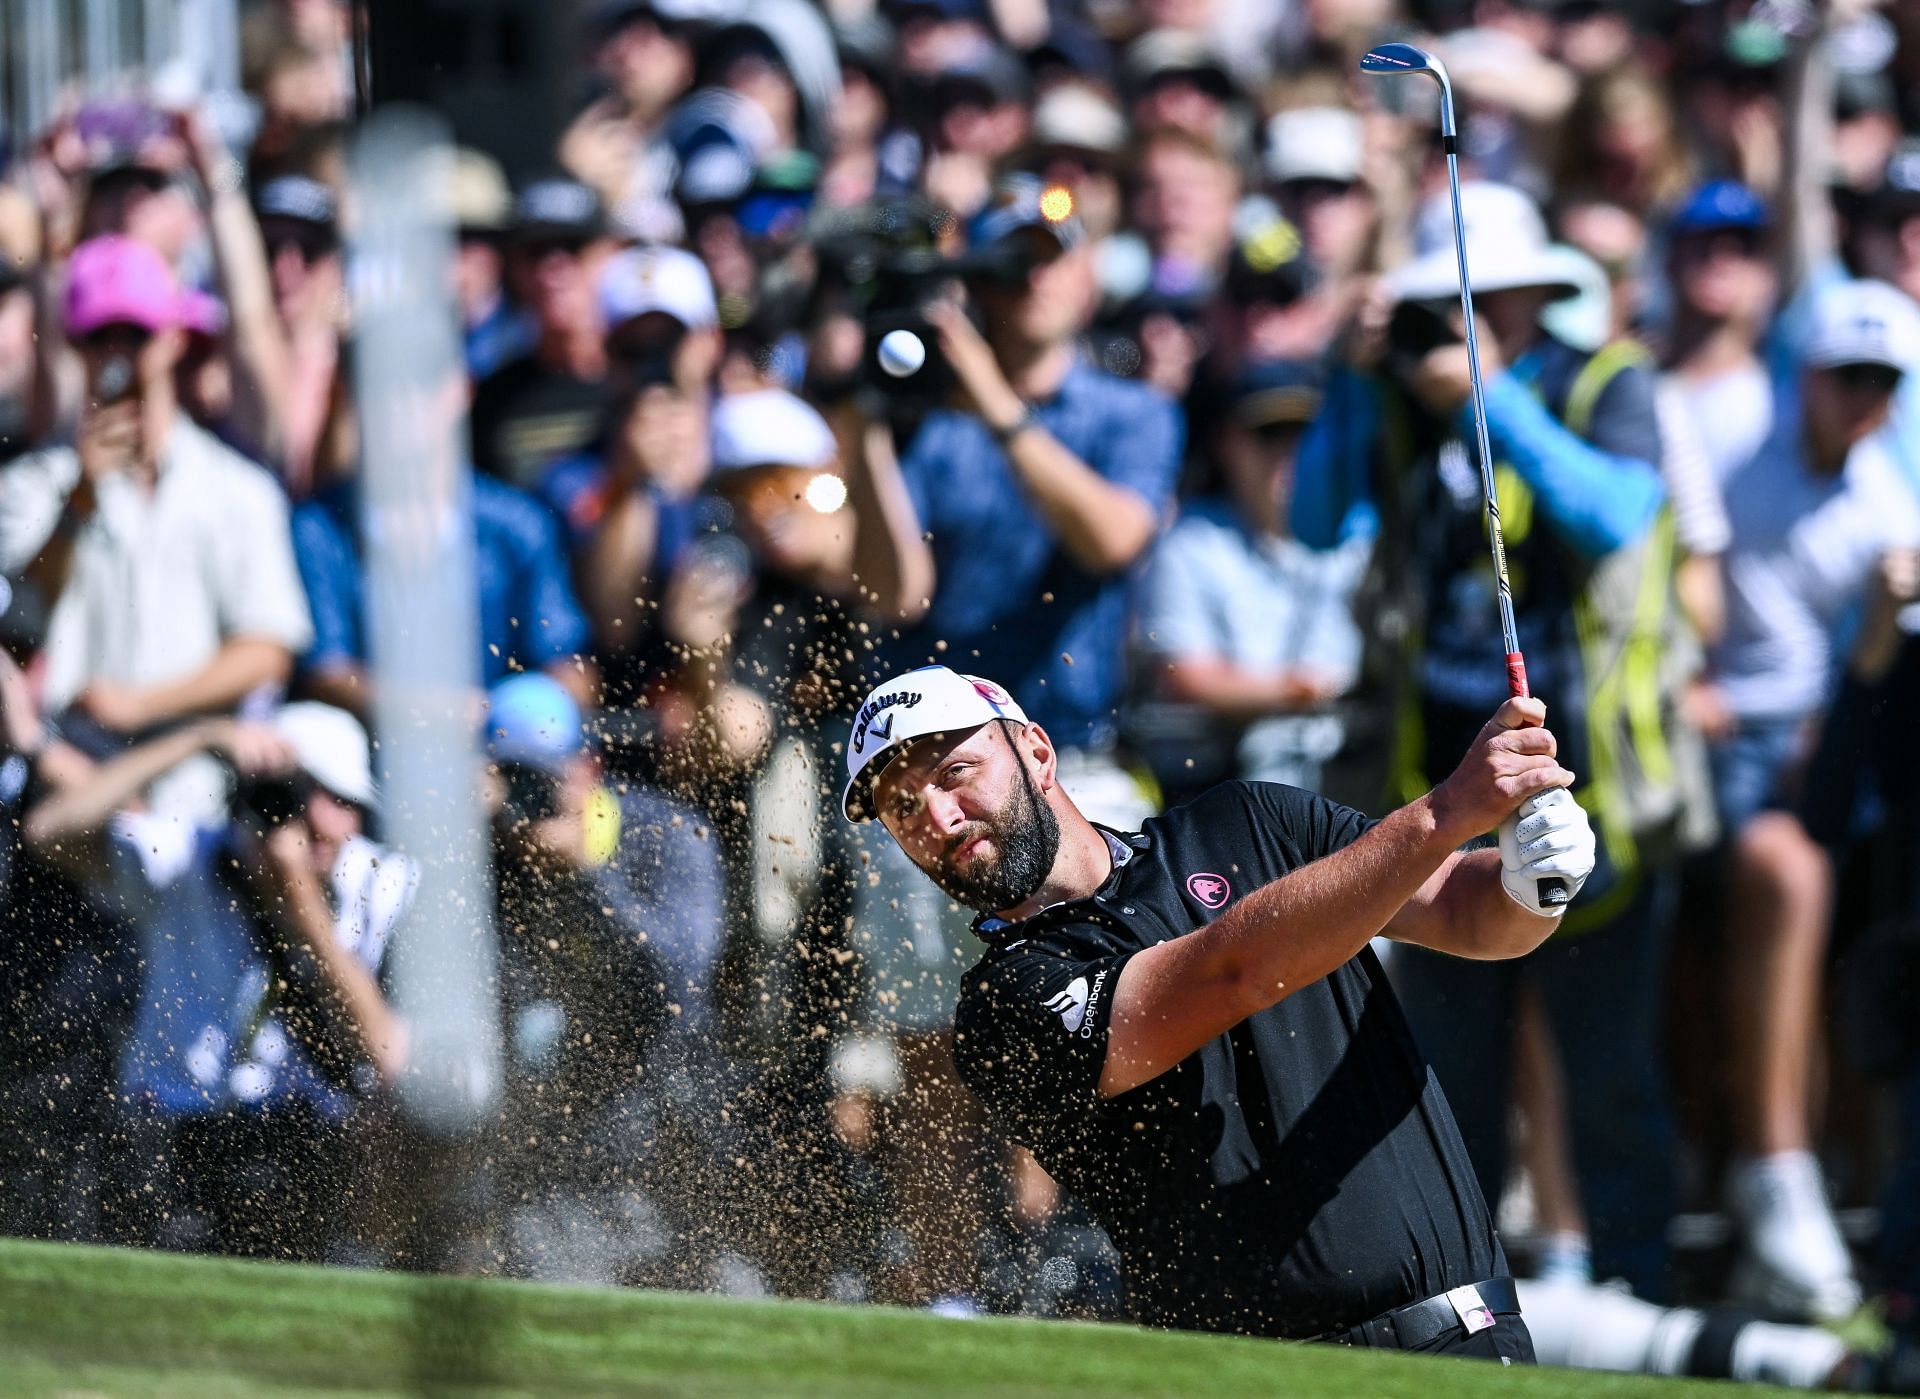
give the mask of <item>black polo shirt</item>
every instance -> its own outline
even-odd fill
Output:
[[[1458,1286],[1508,1272],[1451,1112],[1370,949],[1235,1027],[1151,1082],[1107,1101],[1098,1095],[1115,983],[1131,954],[1206,924],[1247,893],[1351,842],[1372,824],[1358,812],[1292,787],[1233,781],[1153,819],[1125,841],[1132,854],[1091,897],[1057,905],[1021,922],[980,921],[989,952],[966,976],[955,1016],[957,1068],[1006,1134],[1023,1145],[1101,1221],[1125,1260],[1131,1315],[1148,1324],[1298,1338],[1314,1337]]]

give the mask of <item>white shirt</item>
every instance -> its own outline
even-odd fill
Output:
[[[243,636],[277,641],[298,657],[311,645],[312,624],[293,554],[286,500],[268,473],[181,416],[168,434],[153,490],[120,473],[97,483],[97,510],[75,536],[69,579],[50,616],[46,644],[46,704],[55,713],[71,704],[90,683],[104,681],[142,688],[177,681],[204,668],[227,640]],[[0,469],[0,570],[22,570],[43,548],[81,476],[77,451],[65,445],[32,453]],[[195,782],[173,784],[181,805],[155,791],[156,807],[212,815],[206,771]]]
[[[311,620],[293,556],[286,501],[267,473],[182,417],[168,435],[154,489],[149,493],[126,474],[110,476],[97,485],[98,509],[75,538],[71,573],[49,621],[47,703],[55,711],[72,702],[88,684],[99,680],[144,687],[176,681],[204,667],[227,640],[241,635],[275,640],[299,655],[312,643]],[[60,446],[26,456],[0,471],[0,567],[11,573],[26,567],[44,546],[81,474],[76,450]]]
[[[1836,635],[1886,549],[1920,545],[1920,504],[1876,438],[1856,446],[1841,474],[1820,478],[1806,468],[1796,416],[1792,414],[1756,455],[1722,482],[1734,539],[1725,557],[1727,592],[1727,634],[1712,655],[1712,670],[1733,712],[1744,718],[1799,718],[1824,704],[1834,664]]]

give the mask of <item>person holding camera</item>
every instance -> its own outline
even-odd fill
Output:
[[[1065,780],[1123,823],[1145,814],[1130,777],[1113,759],[1114,713],[1122,686],[1127,573],[1145,556],[1171,503],[1185,433],[1179,409],[1161,393],[1092,368],[1078,353],[1077,340],[1093,310],[1094,280],[1083,232],[1069,212],[1043,213],[1039,192],[1022,188],[975,229],[976,270],[965,286],[979,323],[956,301],[928,306],[933,353],[953,376],[953,402],[928,413],[907,441],[863,415],[851,446],[848,485],[856,516],[854,571],[866,605],[899,634],[881,646],[887,664],[924,663],[946,650],[1038,697],[1038,710],[1062,747]]]
[[[1652,371],[1645,354],[1627,341],[1585,354],[1546,332],[1539,313],[1579,287],[1569,255],[1549,245],[1538,209],[1517,188],[1476,182],[1462,189],[1468,261],[1473,270],[1488,423],[1519,634],[1535,691],[1553,706],[1565,764],[1581,778],[1573,792],[1601,831],[1601,858],[1586,897],[1542,948],[1515,962],[1481,966],[1407,949],[1393,963],[1411,1021],[1451,1096],[1484,1193],[1496,1201],[1506,1181],[1507,1095],[1516,1011],[1524,983],[1538,987],[1566,1066],[1575,1170],[1591,1216],[1594,1269],[1657,1298],[1665,1286],[1670,1131],[1657,1065],[1657,1024],[1674,879],[1657,854],[1678,814],[1672,795],[1645,779],[1660,755],[1630,745],[1666,730],[1671,579]],[[1479,472],[1468,443],[1474,434],[1450,207],[1444,195],[1423,209],[1415,230],[1422,253],[1390,275],[1348,343],[1355,364],[1339,374],[1301,448],[1292,513],[1296,536],[1314,547],[1377,529],[1373,575],[1363,587],[1363,632],[1377,641],[1365,681],[1397,727],[1390,794],[1423,788],[1429,755],[1456,752],[1508,689]]]
[[[350,714],[305,702],[284,707],[266,724],[207,718],[135,747],[33,804],[22,823],[25,848],[83,886],[104,909],[130,917],[139,950],[139,983],[129,1038],[121,1056],[119,1092],[129,1108],[127,1139],[136,1178],[172,1184],[134,1202],[135,1235],[167,1246],[318,1260],[339,1236],[338,1202],[351,1174],[355,1106],[391,1086],[406,1064],[407,1033],[379,981],[386,954],[412,900],[417,876],[411,861],[372,842],[364,831],[377,806],[366,734]],[[161,775],[193,757],[218,758],[238,779],[232,816],[212,821],[170,816],[142,804],[140,795]]]
[[[72,708],[109,735],[135,736],[199,716],[233,711],[249,694],[283,685],[313,632],[293,554],[285,499],[267,473],[188,420],[178,407],[173,376],[185,347],[181,293],[162,256],[141,242],[111,234],[85,243],[72,255],[65,296],[65,324],[86,370],[86,398],[73,444],[46,447],[11,464],[0,478],[0,572],[23,577],[49,610],[44,701],[53,714]],[[215,772],[197,762],[162,786],[155,802],[210,819],[225,799]]]
[[[495,1160],[502,1177],[506,1236],[521,1248],[553,1213],[597,1217],[592,1244],[583,1234],[567,1252],[578,1261],[598,1247],[609,1250],[589,1275],[611,1282],[636,1262],[620,1254],[618,1222],[640,1198],[664,1213],[677,1241],[647,1280],[664,1284],[704,1246],[692,1226],[700,1183],[729,1175],[734,1152],[721,1151],[721,1089],[729,1063],[713,1043],[719,1029],[715,987],[724,929],[720,856],[709,825],[694,808],[635,782],[609,783],[587,746],[582,710],[564,687],[545,674],[520,674],[489,691],[485,735],[502,993],[512,1070]],[[566,1259],[527,1256],[513,1262],[538,1276],[570,1276]]]

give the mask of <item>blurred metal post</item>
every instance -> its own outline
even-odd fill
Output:
[[[127,58],[123,48],[120,0],[86,0],[82,12],[82,32],[80,36],[84,54],[86,88],[91,95],[111,92]]]
[[[422,881],[407,930],[392,949],[394,991],[413,1035],[412,1063],[400,1086],[401,1100],[419,1126],[444,1136],[459,1136],[479,1126],[500,1097],[502,1066],[489,867],[479,799],[475,699],[480,687],[472,486],[464,449],[465,379],[452,300],[451,145],[445,126],[424,112],[388,109],[371,117],[354,142],[349,165],[349,274],[356,330],[354,386],[363,431],[362,506],[385,828],[392,845],[421,861]]]

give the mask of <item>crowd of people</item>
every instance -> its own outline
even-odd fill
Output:
[[[1053,739],[1065,790],[1116,831],[1229,777],[1289,783],[1377,812],[1426,789],[1506,694],[1435,90],[1360,74],[1357,56],[1387,38],[1429,45],[1452,72],[1486,411],[1522,648],[1600,839],[1601,865],[1547,946],[1496,965],[1399,948],[1388,967],[1534,1290],[1616,1283],[1587,1315],[1643,1302],[1670,1369],[1730,1341],[1653,1309],[1732,1297],[1775,1322],[1837,1322],[1874,1297],[1894,1333],[1920,1337],[1920,776],[1910,717],[1920,662],[1920,10],[1901,3],[1310,0],[596,0],[572,16],[581,92],[549,167],[515,173],[470,148],[451,161],[449,294],[466,358],[478,636],[474,790],[487,815],[508,1081],[497,1120],[446,1179],[463,1225],[428,1242],[414,1131],[394,1105],[411,1038],[383,971],[407,929],[421,855],[382,844],[374,644],[350,279],[351,9],[332,0],[285,0],[250,14],[248,133],[136,95],[81,94],[8,157],[0,192],[0,924],[0,1230],[255,1255],[1048,1315],[1115,1316],[1125,1288],[1111,1246],[1026,1154],[999,1141],[952,1069],[956,979],[978,952],[964,915],[837,806],[853,705],[876,676],[937,661],[1005,686]],[[1850,1361],[1828,1333],[1780,1327],[1778,1377],[1822,1384]],[[1675,1218],[1720,1215],[1725,1242],[1680,1250]]]

